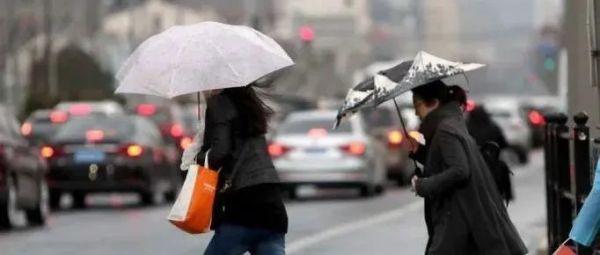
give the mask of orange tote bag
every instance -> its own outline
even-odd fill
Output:
[[[208,164],[208,153],[207,153],[204,166],[196,165],[190,166],[183,185],[179,194],[167,218],[169,221],[180,229],[191,234],[196,234],[209,232],[211,223],[213,206],[215,197],[218,179],[218,171],[211,170]]]

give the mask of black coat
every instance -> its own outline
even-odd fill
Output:
[[[227,192],[218,192],[214,205],[212,226],[213,230],[223,223],[237,224],[248,227],[267,229],[279,232],[287,232],[287,214],[283,202],[277,174],[267,150],[267,144],[264,135],[249,135],[247,122],[241,110],[237,108],[227,94],[222,93],[207,100],[206,122],[203,146],[197,158],[198,164],[203,164],[207,150],[210,169],[220,170],[217,190],[221,190],[226,180],[231,180],[233,185]]]
[[[236,175],[232,178],[233,184],[233,189],[240,189],[258,184],[273,183],[279,183],[279,179],[267,149],[267,143],[264,134],[260,135],[250,135],[246,121],[243,117],[243,113],[240,112],[227,94],[219,94],[209,99],[207,103],[205,135],[201,151],[196,160],[203,163],[206,153],[210,148],[209,159],[209,164],[211,168],[221,170],[220,175],[224,178],[228,178],[234,171]],[[240,169],[233,169],[237,166]]]
[[[425,216],[429,237],[426,254],[484,254],[488,255],[503,254],[526,254],[527,250],[509,216],[495,185],[494,180],[489,171],[476,143],[468,132],[458,104],[448,103],[430,113],[424,120],[421,126],[421,131],[429,144],[413,156],[424,164],[423,176],[416,183],[416,193],[425,198]]]
[[[467,127],[470,134],[480,146],[484,145],[487,142],[494,142],[502,149],[506,148],[508,144],[501,128],[497,125],[483,106],[478,106],[470,113],[467,122]]]

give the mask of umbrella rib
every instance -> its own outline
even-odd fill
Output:
[[[219,47],[211,40],[213,39],[208,38],[207,40],[215,49],[219,55],[223,60],[227,60],[226,59],[223,53]],[[235,69],[228,61],[224,61],[228,67],[233,73],[236,77],[239,83],[241,80],[240,74],[235,70]]]
[[[173,82],[175,78],[175,74],[176,74],[181,64],[181,62],[179,61],[175,64],[175,69],[174,67],[171,73],[171,76],[169,80],[168,95],[169,97],[173,97]],[[187,42],[186,42],[178,49],[177,54],[176,60],[179,60],[184,49],[187,47]]]

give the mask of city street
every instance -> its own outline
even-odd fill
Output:
[[[426,232],[422,213],[423,207],[422,200],[414,195],[408,188],[398,188],[390,186],[384,196],[368,199],[355,198],[354,192],[320,191],[299,201],[287,202],[290,221],[290,231],[287,237],[287,254],[422,254],[426,241]],[[135,196],[103,195],[90,197],[87,202],[92,205],[84,211],[68,210],[53,214],[45,228],[19,228],[13,231],[0,233],[0,247],[2,255],[25,254],[96,255],[117,254],[201,254],[210,239],[210,234],[193,236],[184,233],[169,224],[165,219],[169,209],[168,205],[146,208],[138,207]],[[509,206],[511,217],[529,248],[530,254],[534,254],[545,233],[545,206],[543,174],[543,155],[541,151],[533,151],[528,166],[513,168],[516,201]],[[308,188],[304,193],[312,193]]]

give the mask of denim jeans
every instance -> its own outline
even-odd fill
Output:
[[[247,252],[253,255],[285,255],[285,235],[282,233],[278,233],[267,230],[251,228],[230,224],[222,224],[215,230],[215,234],[213,237],[204,254],[207,255],[241,255]]]

